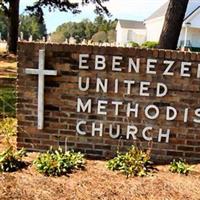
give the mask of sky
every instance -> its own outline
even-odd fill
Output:
[[[147,18],[157,9],[168,0],[110,0],[110,1],[105,3],[105,4],[109,10],[112,15],[112,17],[107,19],[120,19],[139,20],[143,20]],[[44,10],[45,16],[45,21],[47,28],[48,33],[54,32],[58,26],[66,22],[72,21],[77,22],[87,18],[93,21],[96,16],[94,12],[94,6],[91,4],[80,9],[83,11],[79,14],[74,15],[69,12],[60,12],[58,11],[50,12],[49,13],[47,9]],[[35,1],[33,0],[20,0],[20,13],[24,13],[24,10],[27,5],[31,5]],[[76,1],[78,0],[74,0],[72,1]]]

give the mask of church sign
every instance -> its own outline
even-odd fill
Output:
[[[153,159],[161,162],[170,160],[177,157],[182,157],[192,161],[200,160],[200,55],[196,53],[190,53],[174,51],[108,47],[29,43],[19,43],[19,56],[17,88],[18,92],[17,114],[18,122],[18,146],[37,151],[46,150],[51,146],[79,150],[91,157],[109,158],[115,153],[117,149],[124,150],[134,144],[143,149],[151,148]]]

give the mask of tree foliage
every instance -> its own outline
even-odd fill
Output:
[[[52,35],[52,40],[58,42],[62,42],[66,39],[68,39],[71,37],[72,37],[76,38],[78,42],[82,41],[84,39],[89,39],[93,36],[92,35],[96,33],[96,28],[93,23],[88,20],[84,20],[78,23],[74,22],[63,23],[65,24],[60,25]],[[61,40],[59,41],[56,39],[60,38]]]
[[[44,16],[43,9],[45,7],[49,9],[49,11],[53,11],[56,9],[57,9],[62,12],[66,12],[70,11],[74,14],[80,13],[81,12],[80,7],[80,5],[84,6],[89,4],[92,3],[95,5],[95,13],[100,14],[100,15],[105,14],[110,15],[109,11],[108,10],[103,4],[105,2],[110,0],[82,0],[81,2],[77,1],[74,2],[69,0],[40,0],[35,2],[34,2],[33,6],[28,6],[26,10],[29,11],[36,16],[41,20],[43,20],[43,14]]]
[[[46,26],[44,22],[39,22],[37,18],[38,17],[32,16],[22,16],[24,15],[20,16],[20,26],[19,31],[23,33],[25,41],[26,39],[27,41],[31,34],[33,36],[33,40],[37,40],[42,38],[42,37],[46,35]]]
[[[70,11],[73,13],[77,13],[81,12],[80,7],[80,6],[84,6],[92,3],[93,4],[95,5],[95,12],[101,15],[104,14],[110,15],[108,9],[102,4],[105,2],[110,0],[85,0],[77,1],[75,4],[73,1],[69,0],[37,0],[36,2],[35,0],[32,6],[28,6],[26,10],[30,12],[31,15],[35,15],[39,20],[41,23],[44,19],[43,16],[44,18],[43,8],[48,8],[50,12],[56,9],[57,9],[62,12],[65,12]],[[3,12],[8,18],[9,23],[8,24],[8,30],[9,34],[8,41],[9,51],[16,54],[17,48],[18,31],[19,25],[19,6],[20,0],[0,0],[0,8]]]
[[[100,16],[98,17],[96,17],[94,23],[98,30],[99,31],[103,31],[108,32],[108,31],[116,28],[117,21],[116,19],[114,20],[106,20],[104,17]]]
[[[66,38],[62,32],[56,32],[54,33],[53,33],[51,37],[51,41],[57,43],[61,43],[65,42]]]
[[[108,10],[103,4],[105,2],[110,1],[108,0],[89,0],[75,1],[75,2],[68,0],[37,0],[36,2],[35,0],[32,6],[27,6],[26,10],[30,12],[31,14],[35,14],[36,16],[40,17],[41,20],[43,20],[44,13],[43,12],[43,8],[48,8],[49,11],[53,11],[56,9],[57,9],[62,12],[66,12],[70,11],[75,14],[81,12],[80,6],[85,6],[91,3],[93,3],[95,6],[95,13],[97,13],[101,15],[104,14],[110,15],[109,11]],[[0,0],[0,7],[6,16],[10,16],[11,15],[9,7],[10,3],[14,0]]]
[[[94,22],[89,21],[91,20],[85,19],[80,22],[70,22],[60,25],[52,35],[52,41],[55,42],[63,42],[71,37],[73,37],[79,42],[80,42],[85,39],[87,40],[91,40],[91,39],[96,42],[100,42],[98,41],[104,42],[108,41],[110,42],[114,42],[116,36],[115,29],[117,21],[118,20],[109,20],[107,21],[103,16],[99,16],[95,18]]]
[[[40,23],[36,16],[22,15],[21,15],[20,18],[19,34],[21,32],[23,32],[24,37],[25,41],[26,39],[27,41],[31,34],[32,35],[34,40],[36,40],[41,39],[45,34],[46,36],[46,26],[44,22]],[[7,40],[8,28],[8,24],[7,17],[2,13],[4,12],[0,12],[0,31],[2,35],[2,39],[5,40]]]
[[[4,12],[0,11],[0,32],[3,40],[6,40],[7,38],[8,31],[7,30],[8,22],[7,21],[7,17],[2,13]]]

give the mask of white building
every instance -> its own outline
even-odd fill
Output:
[[[117,44],[119,44],[123,45],[128,43],[132,41],[139,43],[137,44],[142,44],[146,39],[146,29],[144,23],[141,21],[136,21],[122,20],[118,20],[118,22],[116,28],[117,33],[116,40]]]
[[[200,0],[189,0],[188,8],[187,9],[182,28],[180,35],[178,46],[196,47],[200,48]],[[143,22],[145,26],[146,32],[146,41],[159,41],[160,36],[164,22],[166,12],[168,7],[169,1],[157,10],[148,18]],[[129,42],[127,34],[125,37],[125,34],[123,40],[119,40],[116,42],[124,44]],[[120,30],[117,26],[117,37],[121,35],[122,30]],[[133,38],[136,40],[132,40],[138,43],[140,43],[141,42],[136,39],[138,38]],[[126,27],[127,30],[130,27]]]

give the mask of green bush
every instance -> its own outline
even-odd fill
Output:
[[[39,155],[34,162],[33,162],[38,172],[48,176],[58,176],[65,175],[71,172],[75,169],[79,169],[84,168],[85,162],[84,155],[80,153],[76,153],[72,151],[63,152],[61,148],[57,149],[59,150],[52,150],[52,149],[45,153],[39,154]]]
[[[139,47],[139,44],[133,41],[132,41],[128,43],[132,46],[130,47]]]
[[[117,152],[117,156],[114,158],[108,161],[107,165],[108,169],[112,170],[113,171],[117,170],[120,171],[126,175],[127,177],[132,176],[146,176],[151,174],[151,171],[152,173],[154,169],[150,160],[150,155],[134,146],[133,145],[127,153],[121,153]]]
[[[147,41],[145,42],[140,46],[147,48],[157,48],[158,46],[158,42],[151,41]]]
[[[26,153],[25,149],[20,149],[22,150],[17,151],[11,146],[1,153],[0,154],[0,171],[3,172],[10,172],[17,171],[17,170],[22,168],[26,165],[25,164],[22,160],[22,159],[26,154]]]
[[[15,89],[11,88],[0,88],[0,115],[4,114],[5,115],[12,117],[14,117],[16,113],[16,105],[15,107],[16,101],[16,93]]]
[[[181,160],[175,161],[177,160],[173,160],[170,164],[170,169],[169,169],[171,172],[181,174],[188,175],[190,171],[191,173],[192,169],[192,165],[191,167],[189,164],[187,164],[185,160],[179,159]]]

